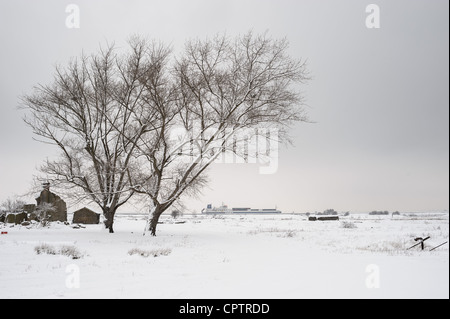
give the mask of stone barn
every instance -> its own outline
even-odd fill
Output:
[[[97,213],[85,207],[79,210],[78,210],[73,213],[73,218],[72,223],[83,224],[99,224],[100,220],[100,214]]]
[[[49,216],[49,221],[56,221],[67,222],[67,209],[66,202],[57,195],[50,191],[50,183],[44,183],[43,186],[44,188],[40,194],[36,199],[37,205],[33,208],[35,208],[35,212],[39,211],[38,215],[45,216]],[[24,209],[30,214],[34,205],[25,205]]]

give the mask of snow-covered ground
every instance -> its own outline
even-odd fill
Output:
[[[377,217],[361,213],[340,217],[340,221],[309,221],[303,215],[192,216],[184,216],[174,220],[168,217],[162,218],[163,224],[158,225],[158,237],[141,235],[146,222],[143,215],[120,215],[116,218],[114,235],[106,232],[101,225],[86,225],[86,228],[74,229],[70,226],[55,223],[47,228],[2,225],[0,231],[9,233],[0,235],[0,298],[256,298],[449,298],[449,243],[433,251],[429,249],[449,240],[449,213],[424,214]],[[58,252],[62,247],[77,250],[82,258],[74,259]],[[425,250],[421,251],[419,246],[409,250],[406,249],[415,244],[414,238],[431,236],[425,243]],[[36,252],[37,246],[55,250],[57,255]]]

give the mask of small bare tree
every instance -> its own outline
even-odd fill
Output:
[[[22,97],[23,105],[30,114],[23,119],[33,130],[34,134],[42,138],[41,141],[55,145],[61,152],[61,157],[47,161],[41,168],[46,180],[51,181],[53,186],[64,189],[79,199],[94,201],[101,209],[106,219],[105,225],[112,233],[114,216],[118,208],[127,202],[135,193],[130,184],[130,177],[133,170],[137,169],[134,161],[142,135],[154,129],[157,113],[148,104],[146,89],[152,86],[153,74],[158,73],[159,63],[170,50],[160,45],[134,37],[129,41],[130,53],[119,55],[113,45],[99,51],[99,53],[73,60],[66,69],[56,67],[54,81],[51,85],[37,85],[33,94]]]
[[[45,202],[41,202],[36,208],[35,212],[37,220],[38,220],[41,226],[46,226],[50,223],[51,217],[51,216],[54,212],[55,214],[56,208],[53,204]]]
[[[5,201],[0,204],[0,210],[5,212],[6,213],[15,213],[22,212],[25,204],[26,204],[24,200],[8,197]]]

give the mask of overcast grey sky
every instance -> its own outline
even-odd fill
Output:
[[[198,211],[208,203],[259,208],[276,206],[284,212],[321,211],[328,208],[344,211],[398,210],[407,211],[449,210],[449,19],[448,0],[350,0],[346,1],[326,0],[231,0],[97,1],[47,1],[1,0],[0,8],[0,201],[26,192],[39,164],[47,157],[55,156],[55,149],[32,140],[32,131],[21,120],[22,113],[17,110],[18,96],[31,91],[34,84],[51,82],[55,63],[65,64],[72,56],[96,51],[101,43],[108,41],[123,47],[128,36],[137,33],[165,41],[179,50],[187,38],[209,36],[225,31],[231,36],[252,30],[259,33],[268,30],[273,37],[287,37],[291,44],[290,52],[293,57],[308,59],[308,67],[314,79],[303,88],[307,101],[309,115],[314,124],[300,124],[292,129],[293,146],[280,148],[278,172],[271,175],[260,175],[256,164],[216,164],[210,171],[211,182],[198,200],[186,200],[189,208]],[[373,3],[380,7],[380,29],[366,28],[366,6]],[[80,28],[69,29],[66,25],[66,6],[72,3],[78,5],[80,12]]]

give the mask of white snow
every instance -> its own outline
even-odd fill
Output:
[[[174,223],[173,219],[162,216],[163,224],[158,225],[157,237],[142,236],[146,215],[116,215],[114,234],[110,234],[100,225],[89,225],[80,229],[53,223],[50,228],[27,228],[23,226],[0,226],[2,232],[9,232],[0,236],[0,298],[264,298],[449,298],[449,243],[433,251],[428,250],[449,239],[449,216],[447,212],[412,216],[372,216],[365,214],[352,214],[337,221],[309,221],[303,215],[290,215],[202,216],[185,216],[176,220],[186,223]],[[75,260],[63,255],[36,254],[35,247],[41,244],[47,244],[57,249],[62,246],[75,247],[83,257]],[[418,247],[406,250],[415,243],[414,238],[432,236],[425,243],[424,252]],[[342,220],[353,224],[354,228],[343,228]],[[150,252],[164,252],[155,257]]]

